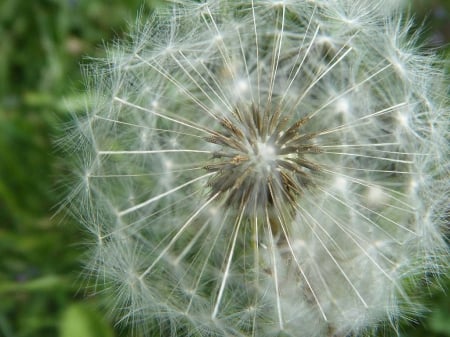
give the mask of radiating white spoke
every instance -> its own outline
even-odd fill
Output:
[[[394,278],[385,271],[381,266],[359,242],[355,238],[355,236],[369,245],[367,239],[363,238],[348,230],[345,225],[342,224],[336,219],[328,212],[323,209],[323,207],[319,206],[319,209],[331,219],[338,227],[341,230],[352,240],[363,253],[375,266],[379,270],[384,274],[386,278],[390,280],[394,286],[404,298],[409,301],[408,295],[405,292],[400,283],[393,279]],[[386,261],[395,267],[396,262],[389,258],[384,253],[377,249],[377,253]],[[312,217],[311,217],[318,227],[322,229],[326,233],[326,229],[322,228],[321,224],[316,220]],[[314,205],[318,206],[315,202]]]
[[[153,261],[151,265],[138,277],[142,280],[166,254],[173,245],[180,237],[193,221],[212,201],[216,199],[219,194],[220,193],[216,193],[215,195],[210,198],[202,205],[197,210],[194,214],[190,216],[188,220],[179,228],[177,232],[166,246],[160,253]]]
[[[128,214],[148,205],[165,197],[177,191],[198,181],[206,178],[214,174],[214,172],[212,172],[199,177],[198,177],[178,186],[165,192],[158,195],[139,204],[119,212],[118,215],[121,216]]]
[[[260,95],[261,91],[260,87],[261,83],[261,72],[262,68],[260,64],[259,49],[258,34],[257,30],[256,17],[254,0],[252,0],[251,3],[252,12],[253,24],[255,39],[255,50],[257,79],[258,106],[262,105],[261,104],[261,99]]]
[[[209,245],[210,249],[209,247],[208,253],[204,257],[204,261],[201,269],[197,276],[197,279],[194,286],[194,291],[197,291],[200,285],[201,279],[202,281],[202,276],[204,273],[210,261],[209,260],[213,252],[216,248],[217,247],[216,245],[221,233],[225,226],[228,220],[229,212],[227,211],[223,218],[214,238],[211,243],[209,240],[204,242],[205,245]],[[190,308],[191,308],[194,297],[192,296],[186,309],[186,313],[189,312]]]
[[[391,142],[389,143],[377,143],[357,144],[344,144],[324,145],[320,145],[320,148],[361,148],[380,147],[395,146],[399,146],[400,144],[396,142]]]
[[[366,149],[364,146],[354,145],[356,146],[351,146],[343,144],[342,146],[340,145],[326,145],[324,146],[320,145],[320,148],[343,149],[349,148],[352,149],[358,150],[358,148],[364,152],[366,153],[371,152],[387,154],[403,156],[421,156],[425,157],[430,155],[428,154],[411,152],[395,151],[384,150],[378,149],[374,149],[369,146]],[[330,154],[337,153],[337,152],[330,151],[330,152],[325,151],[321,151],[321,153],[332,153]],[[394,145],[400,145],[397,143],[393,143],[388,146]],[[351,153],[345,152],[342,154],[353,154]],[[355,155],[358,155],[358,152],[354,152]],[[376,145],[375,143],[371,145]],[[378,157],[376,158],[380,158],[382,157]]]
[[[276,43],[274,43],[274,48],[272,62],[272,67],[270,77],[269,89],[268,98],[268,105],[269,107],[272,100],[273,90],[278,69],[283,39],[285,21],[286,9],[284,3],[282,7],[281,32],[276,35]],[[276,27],[278,26],[279,14],[277,14],[277,20]]]
[[[366,221],[375,227],[383,233],[392,240],[399,245],[403,245],[405,243],[400,241],[399,240],[399,239],[395,237],[377,223],[364,214],[353,206],[349,204],[340,198],[332,194],[321,188],[319,188],[321,191],[330,197],[335,200],[340,204],[349,209]]]
[[[350,170],[368,172],[384,173],[403,174],[408,175],[412,175],[415,173],[407,171],[389,170],[376,169],[360,168],[345,166],[333,165],[334,168],[346,170]]]
[[[347,94],[355,90],[362,85],[386,70],[392,66],[392,64],[387,64],[387,65],[381,68],[372,74],[362,81],[354,85],[338,95],[334,97],[321,106],[315,111],[311,114],[308,116],[311,118],[315,116],[321,111],[333,103]]]
[[[98,151],[99,156],[100,155],[117,155],[138,154],[151,154],[172,153],[198,153],[211,154],[214,152],[210,151],[199,150],[179,149],[168,149],[166,150],[119,150],[113,151],[115,150],[107,151],[104,150]]]
[[[227,97],[224,95],[219,95],[214,88],[212,88],[210,84],[204,77],[195,67],[189,59],[184,55],[182,51],[178,52],[182,57],[189,65],[190,67],[195,73],[201,79],[202,83],[198,83],[198,82],[188,71],[180,62],[176,57],[172,55],[173,60],[177,63],[180,68],[196,86],[211,103],[216,104],[218,99],[231,113],[233,110],[230,103],[225,101],[223,97]],[[215,96],[213,97],[210,96],[209,92],[210,92]]]
[[[330,212],[326,211],[324,207],[319,204],[315,202],[309,197],[305,196],[311,203],[329,218],[351,241],[355,243],[360,250],[367,256],[376,267],[378,269],[390,280],[398,287],[400,287],[397,283],[380,265],[369,253],[362,244],[358,242],[355,238],[357,238],[362,241],[367,245],[370,244],[366,238],[348,228],[348,224],[342,223],[334,216]],[[311,217],[318,228],[320,228],[326,235],[331,240],[331,236],[320,222]],[[392,265],[394,265],[396,262],[389,258],[382,252],[380,250],[376,250],[378,254],[383,257],[383,259]]]
[[[202,138],[200,139],[204,138],[201,136],[179,131],[166,129],[148,127],[148,126],[141,124],[142,125],[117,120],[96,115],[93,117],[96,119],[107,121],[116,124],[124,125],[139,128],[148,130],[155,131],[158,133],[170,133],[197,138]]]
[[[276,299],[277,312],[279,325],[280,330],[283,330],[283,318],[282,313],[280,293],[279,278],[277,265],[277,261],[276,257],[275,252],[276,247],[273,238],[273,233],[271,228],[271,224],[267,208],[265,210],[265,218],[267,234],[266,236],[269,238],[269,249],[271,256],[271,263],[272,275],[274,279],[274,284]]]
[[[231,243],[228,254],[228,260],[227,260],[221,284],[218,292],[216,301],[211,317],[213,319],[215,319],[218,313],[221,303],[226,284],[230,273],[230,269],[233,257],[235,250],[236,243],[242,221],[243,215],[245,211],[245,206],[243,206],[241,211],[233,227],[233,231]]]
[[[259,231],[258,216],[256,210],[257,205],[255,205],[254,210],[253,227],[254,235],[253,239],[254,253],[253,272],[255,276],[255,288],[258,289],[259,287],[259,279],[260,265],[259,239],[260,241],[259,235]],[[258,299],[255,293],[255,302],[254,304],[255,308],[255,312],[253,316],[253,323],[252,321],[253,327],[252,336],[255,337],[256,331],[257,311]]]
[[[399,201],[395,198],[388,194],[383,191],[383,195],[387,200],[383,201],[381,200],[376,203],[380,205],[390,209],[395,209],[404,213],[409,213],[407,214],[413,215],[414,214],[414,210],[410,207],[406,208],[407,207],[402,207],[394,204],[395,201]],[[351,195],[355,196],[361,200],[368,197],[366,196],[368,195],[364,195],[355,191],[348,191],[347,193],[351,194]]]
[[[414,207],[402,200],[393,195],[398,195],[407,199],[407,195],[397,190],[394,190],[386,187],[381,184],[378,185],[373,182],[371,182],[341,173],[335,170],[329,170],[325,168],[322,168],[322,171],[329,174],[333,176],[338,176],[343,177],[348,180],[355,183],[368,188],[374,187],[377,188],[381,188],[384,193],[391,198],[399,203],[400,203],[407,207],[412,211],[416,210]]]
[[[416,236],[419,235],[416,233],[412,230],[385,216],[377,211],[365,206],[360,203],[354,201],[354,205],[366,210],[370,213],[375,214],[376,216],[381,218],[402,229]],[[324,191],[327,195],[335,199],[336,200],[340,199],[334,195],[334,194],[330,192]]]
[[[213,26],[213,28],[212,29],[208,23],[208,22],[204,16],[204,21],[209,30],[213,31],[217,34],[216,37],[217,37],[216,42],[219,46],[219,51],[226,66],[227,70],[231,76],[234,82],[236,80],[235,76],[235,72],[231,64],[230,58],[228,54],[229,49],[224,43],[222,35],[212,14],[208,5],[206,5],[206,8],[208,12],[208,14]]]
[[[339,131],[350,129],[354,129],[364,125],[370,122],[358,123],[361,121],[366,120],[370,118],[377,117],[394,111],[398,108],[403,106],[407,104],[408,103],[403,102],[378,111],[377,111],[351,121],[351,122],[346,123],[317,133],[316,136],[320,136],[328,134]],[[311,115],[310,118],[312,117]]]
[[[323,241],[317,233],[313,226],[309,222],[306,218],[304,222],[305,222],[308,226],[313,234],[319,242],[322,247],[338,269],[341,274],[350,286],[355,294],[361,302],[365,308],[369,307],[367,303],[364,299],[360,292],[356,287],[345,271],[336,259],[334,255],[330,251],[326,244]],[[316,219],[303,207],[299,204],[297,204],[298,210],[303,217],[305,213],[314,223],[318,223]],[[329,233],[325,231],[325,234],[329,236]]]
[[[247,57],[245,53],[245,50],[247,47],[242,40],[242,38],[239,29],[235,29],[238,37],[242,60],[243,62],[246,75],[246,79],[248,83],[250,96],[251,98],[251,102],[255,103],[255,100],[253,92],[252,81],[251,76],[249,71]]]
[[[307,88],[303,90],[302,95],[296,100],[295,104],[293,104],[291,109],[290,110],[291,114],[294,111],[307,95],[314,86],[324,77],[338,65],[352,50],[352,47],[348,47],[348,49],[335,61],[326,67],[326,70],[325,70],[319,75],[317,77]],[[310,118],[314,117],[315,113],[309,116]],[[338,51],[337,56],[343,48],[346,46],[342,47],[340,51]]]
[[[135,57],[139,59],[146,64],[152,68],[165,78],[176,86],[180,91],[181,92],[193,102],[214,119],[217,119],[217,116],[213,113],[210,110],[202,101],[197,98],[185,87],[171,75],[166,71],[155,65],[143,59],[143,58],[136,54]]]
[[[118,97],[114,97],[114,100],[120,102],[120,103],[131,107],[142,111],[150,113],[157,116],[161,118],[175,123],[190,128],[203,132],[210,135],[212,132],[206,129],[189,123],[185,121],[178,120],[174,118],[166,116],[157,112],[154,110],[143,107],[127,101],[123,99]]]
[[[348,228],[346,224],[342,223],[337,219],[329,212],[324,209],[325,208],[319,205],[318,207],[322,213],[326,215],[350,240],[359,248],[364,255],[368,257],[371,262],[391,281],[395,284],[397,283],[381,266],[371,255],[368,251],[356,238],[358,238],[361,242],[362,240],[367,248],[370,244],[367,238],[365,238],[358,234],[353,232]],[[389,258],[381,251],[377,248],[377,254],[381,256],[388,263],[393,266],[396,262]],[[326,232],[326,229],[321,226],[319,222],[315,222],[321,229],[322,231]]]
[[[210,220],[211,219],[207,220],[201,225],[200,229],[196,232],[194,236],[188,243],[184,248],[181,253],[180,252],[173,263],[175,266],[179,264],[182,259],[187,255],[198,241],[205,231],[209,225],[210,224]]]
[[[376,156],[365,155],[360,153],[337,152],[328,151],[321,151],[320,153],[336,155],[348,156],[365,158],[376,159],[382,161],[386,161],[398,163],[410,164],[414,163],[412,162],[414,161],[397,159],[395,158],[391,158]]]
[[[307,50],[306,50],[300,63],[298,66],[296,71],[284,93],[282,97],[281,102],[283,102],[295,80],[302,69],[304,63],[309,54],[310,51],[317,37],[320,27],[321,26],[318,26],[315,31],[313,36],[310,42],[309,43]],[[294,64],[296,63],[298,58],[299,58],[300,52],[303,47],[304,39],[299,49],[299,53],[297,54],[297,58],[294,62]],[[308,30],[311,22],[310,20],[307,30]],[[291,74],[289,74],[290,78]],[[312,16],[311,19],[312,21]]]
[[[274,198],[272,189],[270,189],[271,196],[275,202],[275,210],[277,214],[281,228],[289,248],[292,258],[293,258],[298,270],[303,278],[308,288],[311,293],[318,308],[324,320],[328,322],[328,319],[316,293],[306,274],[297,256],[294,251],[288,231],[285,225],[284,226],[285,221],[281,211],[280,210],[283,206],[277,202],[278,198]],[[288,197],[285,191],[283,189],[283,193]],[[279,320],[281,320],[281,316],[279,316]],[[269,226],[270,231],[270,235],[272,234]]]
[[[118,220],[120,222],[121,226],[106,234],[101,238],[103,239],[107,238],[131,228],[139,226],[150,219],[155,219],[159,216],[161,218],[165,216],[169,215],[173,208],[182,205],[184,201],[189,200],[193,198],[199,197],[199,191],[195,191],[183,197],[174,202],[170,203],[164,207],[161,207],[149,214],[129,223],[125,223],[120,217]],[[171,234],[167,234],[169,235],[161,241],[161,244],[166,241]]]
[[[288,87],[285,92],[287,92],[296,78],[298,74],[302,68],[304,61],[309,54],[309,52],[315,41],[319,30],[321,26],[318,24],[316,29],[309,43],[309,45],[306,51],[303,55],[303,58],[296,70],[295,73],[294,72],[295,67],[293,66],[289,72],[288,79],[291,79]],[[309,35],[313,19],[316,13],[317,7],[315,6],[312,12],[310,17],[304,34],[302,40],[301,44],[298,49],[298,52],[295,59],[292,63],[293,65],[297,64],[304,46],[306,39]],[[284,94],[283,98],[286,96]]]
[[[122,174],[118,173],[114,174],[93,174],[89,175],[89,178],[112,178],[129,177],[160,176],[164,176],[168,174],[169,173],[182,173],[192,171],[200,170],[204,170],[204,165],[200,166],[196,166],[198,167],[192,166],[186,166],[186,167],[182,169],[170,170],[165,170],[164,172],[158,171],[158,173],[152,172],[128,174]]]

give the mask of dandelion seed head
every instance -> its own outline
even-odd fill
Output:
[[[71,150],[80,157],[79,183],[69,197],[74,213],[94,238],[87,270],[100,283],[105,282],[112,294],[112,309],[119,321],[145,333],[169,336],[265,336],[320,337],[366,334],[381,324],[395,322],[406,311],[417,311],[403,284],[430,271],[439,273],[448,254],[442,230],[448,211],[448,144],[449,116],[447,99],[438,93],[446,86],[434,55],[420,53],[408,33],[412,23],[403,21],[396,4],[388,1],[351,0],[279,1],[177,0],[158,10],[132,36],[131,41],[112,48],[103,64],[93,65],[88,74],[89,103],[86,117],[75,119]]]

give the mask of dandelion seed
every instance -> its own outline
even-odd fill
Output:
[[[89,269],[115,293],[114,311],[121,322],[131,322],[139,332],[167,336],[346,336],[369,332],[384,322],[395,322],[404,312],[417,310],[403,286],[404,281],[432,270],[438,272],[447,255],[443,233],[449,186],[448,136],[449,114],[441,71],[432,67],[436,58],[419,54],[407,37],[396,7],[386,1],[246,1],[206,0],[202,2],[179,0],[153,14],[148,24],[135,33],[135,39],[110,52],[105,66],[94,66],[88,74],[92,79],[92,109],[77,122],[76,139],[85,136],[85,142],[75,148],[82,152],[84,172],[90,172],[71,195],[71,201],[97,243]]]

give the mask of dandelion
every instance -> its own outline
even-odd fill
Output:
[[[419,52],[409,34],[409,24],[390,1],[346,0],[324,1],[290,0],[232,1],[222,0],[176,1],[155,13],[146,24],[138,28],[130,43],[122,43],[111,50],[105,60],[88,70],[91,97],[87,116],[77,119],[76,148],[81,160],[80,181],[71,198],[76,213],[93,238],[88,271],[113,297],[112,311],[122,323],[129,323],[143,334],[167,336],[347,336],[370,332],[387,321],[395,328],[398,318],[419,310],[404,285],[427,272],[439,273],[446,256],[446,244],[442,232],[448,210],[449,172],[448,149],[449,114],[442,72],[436,68],[436,57]]]

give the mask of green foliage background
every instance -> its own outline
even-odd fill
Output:
[[[68,218],[54,216],[56,207],[67,191],[58,183],[67,171],[69,164],[54,147],[54,140],[63,137],[64,123],[70,119],[70,113],[82,112],[84,95],[80,64],[85,56],[101,56],[105,53],[102,45],[122,36],[140,9],[147,13],[157,4],[152,0],[0,0],[0,337],[102,337],[127,336],[128,332],[116,328],[99,312],[99,297],[86,296],[79,276],[82,268],[80,258],[83,252],[83,234],[78,225]],[[419,321],[404,325],[403,336],[450,337],[450,300],[440,291],[430,288],[426,306],[433,310]],[[430,47],[447,44],[450,40],[450,0],[417,0],[412,9],[421,21],[427,15],[426,24]],[[439,51],[450,56],[448,47]]]

